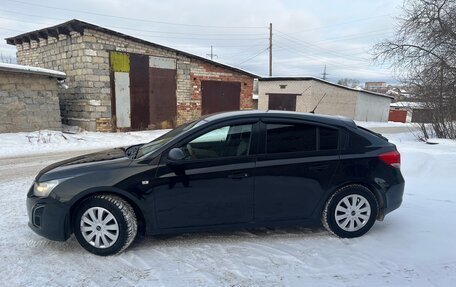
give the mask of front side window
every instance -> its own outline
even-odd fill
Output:
[[[236,125],[226,126],[213,130],[194,139],[181,147],[185,154],[187,160],[206,159],[227,157],[240,156],[245,156],[249,154],[252,132],[252,124],[246,125]]]

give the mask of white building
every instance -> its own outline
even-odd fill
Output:
[[[315,113],[321,114],[345,116],[360,121],[371,121],[384,122],[388,121],[389,107],[393,97],[388,95],[367,91],[360,89],[355,89],[339,85],[313,77],[271,77],[259,79],[258,90],[258,109],[285,110],[304,112],[316,111]]]

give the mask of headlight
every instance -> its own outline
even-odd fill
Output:
[[[38,197],[47,197],[50,193],[60,182],[59,180],[50,180],[52,181],[40,182],[35,182],[34,187],[34,195]]]

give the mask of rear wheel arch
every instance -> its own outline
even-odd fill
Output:
[[[324,227],[329,231],[339,237],[348,238],[357,237],[362,235],[369,231],[378,217],[380,210],[378,201],[374,192],[365,185],[354,183],[350,183],[337,188],[334,192],[330,193],[323,206],[320,219]],[[358,226],[354,221],[358,221]],[[348,226],[348,221],[352,221]]]
[[[327,195],[324,200],[322,204],[322,212],[324,208],[329,199],[339,190],[347,186],[353,185],[357,185],[362,186],[368,189],[375,197],[377,201],[378,207],[378,219],[381,220],[383,219],[383,215],[382,211],[384,207],[384,201],[385,203],[384,197],[378,188],[377,188],[372,185],[365,182],[358,181],[355,181],[351,182],[347,182],[339,185],[332,189]]]

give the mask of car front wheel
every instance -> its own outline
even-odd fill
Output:
[[[378,212],[378,204],[376,198],[369,189],[361,185],[348,185],[335,192],[329,199],[326,204],[322,214],[322,222],[326,229],[336,235],[343,238],[351,238],[361,236],[370,230],[376,219]]]
[[[116,254],[121,252],[127,248],[133,241],[137,233],[137,222],[135,213],[130,204],[118,196],[103,194],[93,196],[84,201],[77,211],[73,224],[75,236],[82,247],[94,254],[104,256]]]

